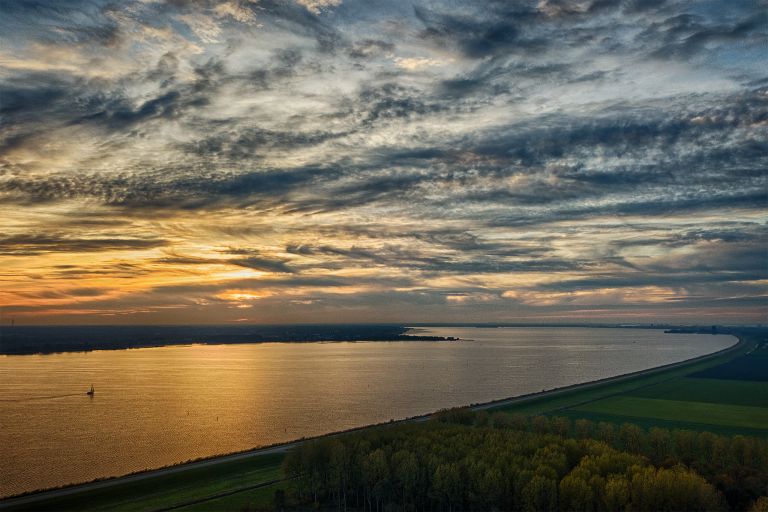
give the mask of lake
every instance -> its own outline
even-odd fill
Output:
[[[430,342],[280,343],[222,345],[196,345],[44,355],[0,356],[0,496],[158,467],[195,458],[221,454],[434,411],[442,408],[488,401],[598,379],[666,364],[717,351],[736,343],[735,337],[692,334],[664,334],[661,330],[592,328],[452,328],[420,328],[414,334],[461,337],[463,341]],[[97,392],[92,398],[85,395],[92,382]]]

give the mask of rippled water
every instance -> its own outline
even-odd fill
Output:
[[[668,334],[653,330],[568,328],[437,328],[424,330],[431,335],[455,336],[471,340],[454,342],[272,343],[249,345],[200,345],[46,355],[0,356],[0,496],[177,463],[185,460],[244,449],[424,413],[446,407],[481,402],[582,382],[670,363],[725,348],[737,341],[731,336]],[[92,382],[97,390],[93,399],[84,394]]]

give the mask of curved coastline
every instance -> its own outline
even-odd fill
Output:
[[[737,342],[729,347],[710,353],[680,361],[659,366],[595,380],[551,389],[483,403],[469,405],[474,410],[493,409],[540,398],[549,398],[570,392],[583,391],[587,389],[598,388],[603,385],[629,381],[638,377],[648,376],[674,369],[684,368],[690,365],[718,357],[735,351],[746,346],[746,341],[739,335],[728,333],[722,333],[726,335],[736,337]]]
[[[0,501],[0,510],[11,507],[22,506],[91,491],[149,479],[272,454],[282,453],[308,441],[343,435],[348,433],[412,422],[422,422],[428,420],[440,411],[432,412],[400,419],[365,425],[348,429],[245,450],[195,459],[162,467],[143,470],[123,475],[100,478],[87,482],[74,483],[58,487],[42,489],[4,497]],[[749,346],[745,336],[737,332],[723,332],[718,334],[733,336],[737,339],[736,343],[721,350],[669,364],[581,383],[480,403],[473,403],[466,406],[473,410],[491,410],[579,393],[588,390],[598,390],[602,387],[620,383],[630,383],[635,379],[657,375],[662,375],[669,371],[682,370],[693,365],[732,354],[736,355]]]
[[[194,345],[225,345],[275,343],[309,343],[342,342],[453,341],[451,339],[435,336],[406,335],[407,327],[399,324],[365,325],[345,324],[339,325],[333,324],[315,325],[310,323],[284,326],[174,326],[170,325],[156,326],[28,326],[0,327],[0,356],[51,355],[70,353],[84,353],[96,351],[139,349]]]

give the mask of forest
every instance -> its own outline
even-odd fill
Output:
[[[644,429],[630,423],[618,426],[608,423],[543,416],[529,417],[464,409],[445,410],[427,423],[392,426],[304,443],[288,454],[282,467],[290,483],[287,494],[283,489],[275,493],[276,509],[313,507],[330,510],[401,511],[512,510],[535,511],[674,511],[737,510],[768,511],[768,441],[744,436],[727,437],[684,430]]]

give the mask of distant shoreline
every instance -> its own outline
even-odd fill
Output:
[[[98,350],[120,350],[142,348],[154,348],[168,346],[238,344],[285,343],[372,342],[427,341],[431,342],[460,341],[453,337],[408,335],[409,327],[402,325],[290,325],[286,326],[47,326],[27,326],[3,327],[0,331],[0,355],[44,355],[66,353],[88,352]]]
[[[0,326],[0,355],[42,355],[103,350],[117,350],[200,344],[212,345],[223,344],[294,343],[340,342],[467,341],[452,336],[420,336],[417,331],[424,327],[441,328],[610,328],[633,329],[664,329],[668,332],[726,334],[729,328],[714,326],[676,326],[664,324],[538,324],[464,323],[442,324],[409,323],[405,324],[301,324],[279,325],[222,325],[100,326]]]

